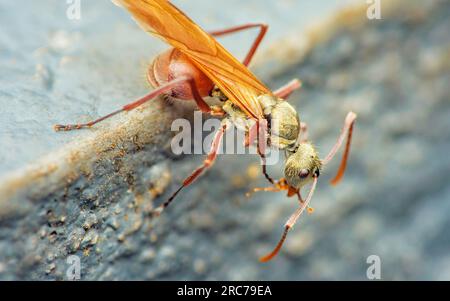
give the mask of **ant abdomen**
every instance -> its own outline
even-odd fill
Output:
[[[147,79],[152,86],[156,88],[169,82],[182,77],[191,78],[195,81],[198,91],[201,97],[208,97],[214,86],[213,82],[200,70],[192,63],[190,59],[179,50],[173,48],[164,52],[155,58],[153,62],[149,67],[147,73]],[[166,93],[170,96],[179,99],[186,100],[190,100],[194,99],[190,86],[188,82],[184,82],[171,90],[171,93]]]

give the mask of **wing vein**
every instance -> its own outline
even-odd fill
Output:
[[[271,94],[270,90],[245,66],[232,55],[217,41],[167,0],[113,0],[114,3],[128,10],[143,30],[163,40],[173,47],[178,49],[190,58],[194,65],[207,75],[222,91],[226,96],[251,118],[259,119],[264,117],[258,99],[259,95]]]

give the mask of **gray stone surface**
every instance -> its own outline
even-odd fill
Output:
[[[226,155],[195,185],[183,192],[173,205],[158,218],[152,217],[152,208],[163,200],[201,160],[200,156],[173,157],[167,147],[169,119],[190,114],[176,106],[168,108],[158,103],[114,120],[92,131],[55,135],[49,127],[52,123],[102,114],[117,106],[117,99],[128,99],[147,90],[139,81],[138,60],[152,56],[154,40],[145,38],[119,10],[102,9],[104,4],[85,12],[85,21],[71,26],[82,35],[66,33],[32,56],[20,52],[20,48],[36,49],[51,42],[49,32],[59,31],[58,22],[66,22],[57,5],[45,13],[56,15],[54,21],[38,15],[32,5],[24,13],[25,25],[15,29],[11,26],[0,29],[1,61],[7,71],[1,73],[2,128],[1,140],[11,151],[2,151],[2,174],[27,164],[51,150],[56,150],[50,157],[32,164],[27,174],[14,173],[15,178],[2,182],[0,204],[0,279],[66,279],[67,257],[72,254],[81,257],[82,279],[209,279],[241,280],[246,279],[302,280],[311,279],[366,279],[366,257],[374,253],[382,258],[382,279],[450,279],[449,237],[446,231],[449,225],[450,193],[447,179],[450,173],[448,153],[450,141],[449,62],[449,1],[418,1],[387,14],[379,21],[366,21],[361,10],[348,12],[329,24],[335,30],[330,38],[315,44],[298,59],[296,53],[305,50],[295,42],[305,34],[303,30],[294,31],[281,43],[277,43],[261,58],[256,70],[271,87],[276,87],[294,77],[302,78],[305,88],[290,99],[310,127],[310,135],[323,155],[332,146],[347,111],[352,110],[359,115],[348,173],[342,184],[335,188],[327,184],[337,166],[336,162],[325,171],[313,200],[314,214],[304,216],[291,233],[279,257],[267,264],[260,264],[256,258],[271,249],[278,240],[284,221],[295,208],[296,202],[280,194],[259,194],[250,199],[245,198],[245,192],[252,187],[266,184],[261,177],[254,178],[252,170],[258,161],[256,157]],[[1,3],[6,25],[18,21],[4,11],[17,9],[16,4]],[[8,109],[6,99],[14,99],[23,113]],[[275,175],[280,175],[281,165],[269,169]],[[273,68],[273,58],[282,58],[277,67]],[[289,18],[282,13],[276,25]],[[267,9],[261,15],[276,13]],[[61,43],[72,45],[61,50]],[[34,30],[36,37],[27,39]]]

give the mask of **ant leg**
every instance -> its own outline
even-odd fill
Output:
[[[207,156],[202,165],[197,168],[193,173],[184,180],[182,185],[172,194],[168,200],[158,207],[155,211],[158,215],[167,207],[168,207],[177,195],[183,188],[188,186],[194,182],[203,172],[206,169],[212,166],[217,156],[218,150],[224,134],[228,127],[226,120],[219,131],[218,130],[214,137],[210,150]]]
[[[283,99],[287,99],[294,91],[302,87],[302,82],[298,79],[293,79],[288,83],[275,91],[274,90],[274,95],[278,97]]]
[[[267,262],[277,255],[283,244],[286,238],[289,231],[295,224],[305,209],[309,208],[308,206],[311,200],[317,184],[317,177],[314,177],[313,183],[307,198],[304,202],[300,202],[300,206],[290,217],[287,221],[281,238],[276,246],[273,251],[259,259],[262,262]]]
[[[250,191],[245,194],[247,195],[245,196],[250,197],[253,193],[262,191],[265,192],[278,192],[289,189],[289,186],[284,178],[282,178],[276,182],[273,186],[265,187],[258,187],[254,188]]]
[[[337,173],[335,177],[331,180],[331,184],[335,185],[339,183],[343,176],[345,171],[350,150],[352,135],[354,124],[356,120],[357,115],[353,112],[349,112],[346,117],[344,126],[340,134],[336,143],[333,147],[328,155],[322,160],[322,164],[325,165],[329,163],[333,158],[336,154],[343,142],[347,135],[347,140],[343,156]]]
[[[261,28],[258,35],[254,41],[248,53],[243,62],[244,66],[248,66],[252,59],[255,53],[268,30],[268,25],[260,23],[248,23],[250,24],[246,24],[239,26],[237,26],[222,30],[214,31],[210,32],[210,34],[216,37],[221,36],[232,33],[237,32],[248,29],[257,27]]]
[[[267,132],[267,122],[264,118],[263,120],[259,120],[256,122],[257,132],[257,150],[258,154],[261,158],[262,163],[262,172],[267,180],[272,184],[275,184],[275,181],[269,176],[267,172],[266,159],[266,152],[267,136],[266,138]]]
[[[300,122],[300,135],[299,139],[300,143],[303,143],[307,141],[309,136],[309,133],[307,124],[304,122]]]
[[[249,133],[245,142],[245,146],[249,146],[253,142],[255,138],[254,136],[256,132],[257,140],[257,149],[258,153],[261,158],[262,162],[262,171],[267,180],[272,184],[275,184],[275,181],[268,175],[267,170],[265,152],[265,148],[267,141],[266,135],[267,133],[267,122],[260,120],[249,130]],[[287,98],[295,90],[301,87],[301,82],[297,79],[295,79],[290,82],[276,91],[274,92],[275,96],[282,98]],[[301,129],[307,129],[306,124],[301,123]],[[306,135],[307,138],[307,132]],[[256,126],[256,131],[255,130]]]
[[[267,120],[260,120],[253,124],[246,135],[246,138],[244,142],[244,146],[249,147],[256,139],[257,145],[257,152],[261,159],[262,163],[262,172],[267,180],[271,183],[275,185],[275,181],[269,176],[267,172],[266,159],[265,151],[267,140],[266,134],[267,134]]]
[[[255,123],[249,128],[244,141],[244,147],[248,147],[254,143],[257,138],[258,133],[257,132],[257,124]]]
[[[59,124],[54,126],[55,131],[65,131],[76,130],[88,127],[90,127],[115,115],[125,111],[130,111],[149,101],[162,94],[170,92],[174,88],[179,85],[185,82],[189,83],[195,101],[197,105],[202,112],[216,114],[215,110],[211,110],[209,106],[203,99],[197,89],[194,78],[189,78],[183,77],[174,80],[164,85],[159,87],[148,94],[135,101],[124,106],[120,109],[109,114],[87,123],[78,124],[60,125]]]
[[[246,193],[246,196],[249,197],[254,193],[257,192],[278,192],[283,190],[282,188],[274,186],[270,186],[268,187],[258,187],[254,188],[249,192]]]

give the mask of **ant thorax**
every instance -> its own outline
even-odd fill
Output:
[[[268,123],[270,142],[272,146],[282,150],[289,150],[295,147],[296,145],[300,130],[300,119],[295,109],[286,101],[280,98],[278,98],[272,95],[262,95],[258,98]]]
[[[244,112],[230,100],[226,100],[222,108],[227,114],[227,118],[237,129],[242,131],[246,133],[248,133],[252,127],[255,123],[255,121],[248,118],[248,115]]]
[[[281,150],[289,150],[295,148],[300,129],[300,121],[297,113],[295,110],[289,103],[282,99],[271,95],[261,95],[258,99],[261,105],[266,121],[267,119],[268,140],[267,142],[269,146],[272,146]],[[229,100],[225,102],[222,108],[228,115],[228,120],[232,122],[238,129],[247,132],[255,125],[255,120],[250,119],[240,108],[230,101]]]

